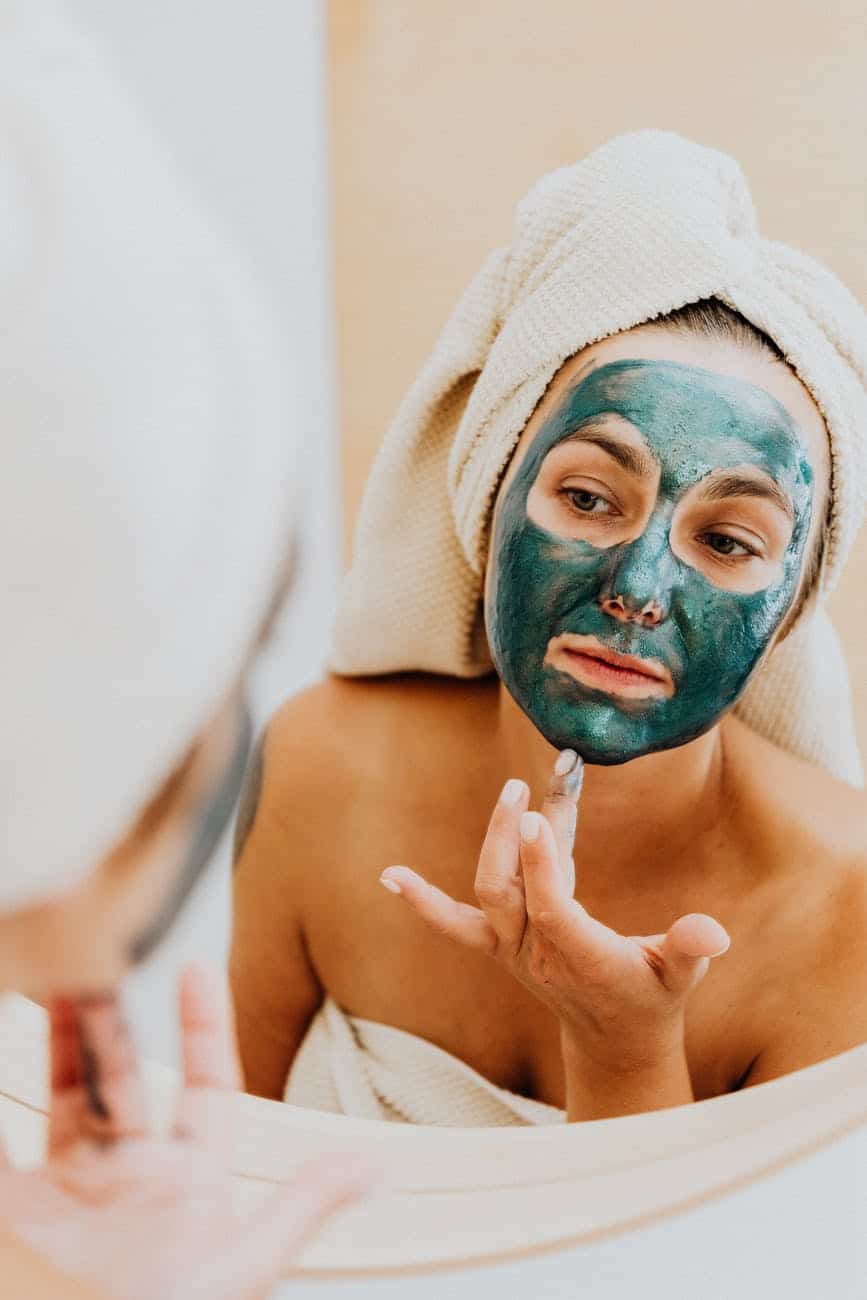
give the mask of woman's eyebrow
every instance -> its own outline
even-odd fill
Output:
[[[601,425],[597,422],[583,425],[569,433],[561,442],[586,442],[599,447],[627,472],[638,477],[645,477],[655,472],[657,465],[650,451],[636,445],[632,442],[620,437],[614,429]]]
[[[708,482],[702,491],[702,496],[707,500],[716,501],[731,497],[755,497],[767,499],[784,513],[790,520],[794,520],[795,514],[793,503],[788,495],[774,479],[762,471],[757,471],[756,477],[735,471],[716,476]]]

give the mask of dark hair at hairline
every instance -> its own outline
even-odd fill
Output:
[[[687,334],[702,336],[728,342],[748,348],[772,360],[788,366],[785,354],[770,336],[739,313],[718,299],[711,297],[692,302],[646,322],[647,326],[652,326]],[[783,626],[783,636],[787,634],[799,616],[818,579],[823,555],[825,530],[823,526],[818,528],[812,549],[808,557],[800,597],[787,616]]]
[[[733,343],[767,355],[772,359],[787,365],[784,353],[771,337],[734,309],[715,298],[706,298],[685,305],[650,321],[646,324],[695,335],[699,335]]]

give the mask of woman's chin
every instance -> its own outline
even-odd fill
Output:
[[[673,726],[674,720],[670,715],[671,701],[666,699],[632,699],[614,696],[585,686],[568,675],[554,672],[547,674],[544,704],[540,707],[523,702],[522,708],[536,728],[555,749],[574,749],[589,766],[620,766],[653,754],[682,747],[711,729],[719,720],[719,714],[687,727]]]

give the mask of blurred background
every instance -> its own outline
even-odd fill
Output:
[[[436,0],[260,0],[242,7],[236,0],[69,0],[68,11],[103,36],[139,104],[218,220],[241,247],[275,307],[285,335],[287,365],[297,365],[307,480],[302,563],[295,598],[257,675],[254,706],[260,721],[286,696],[319,674],[335,591],[369,464],[393,411],[462,289],[490,249],[509,240],[514,204],[541,173],[573,161],[619,131],[645,126],[668,127],[735,155],[748,177],[765,234],[802,247],[827,263],[867,302],[867,178],[863,140],[867,109],[867,9],[861,0],[797,0],[705,6],[682,0],[626,0],[606,6],[575,5],[574,0]],[[219,868],[204,881],[168,946],[133,982],[132,1008],[146,1053],[174,1060],[174,1026],[165,1016],[178,962],[191,955],[223,956],[228,938],[228,844],[222,846]],[[833,606],[853,677],[862,750],[867,754],[867,609],[862,594],[867,558],[864,536]]]

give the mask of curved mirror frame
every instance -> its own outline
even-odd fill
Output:
[[[236,1172],[240,1200],[253,1202],[317,1152],[347,1149],[370,1153],[394,1170],[388,1191],[340,1214],[303,1253],[293,1276],[345,1279],[419,1273],[497,1263],[602,1240],[673,1216],[767,1177],[867,1125],[867,1044],[826,1061],[752,1089],[665,1111],[572,1125],[500,1129],[451,1129],[386,1124],[307,1110],[244,1095],[237,1098]],[[40,1007],[18,996],[0,999],[0,1123],[15,1162],[29,1164],[39,1160],[46,1127],[47,1088],[46,1015]],[[168,1124],[178,1084],[177,1073],[164,1065],[145,1063],[146,1085],[157,1121]]]

